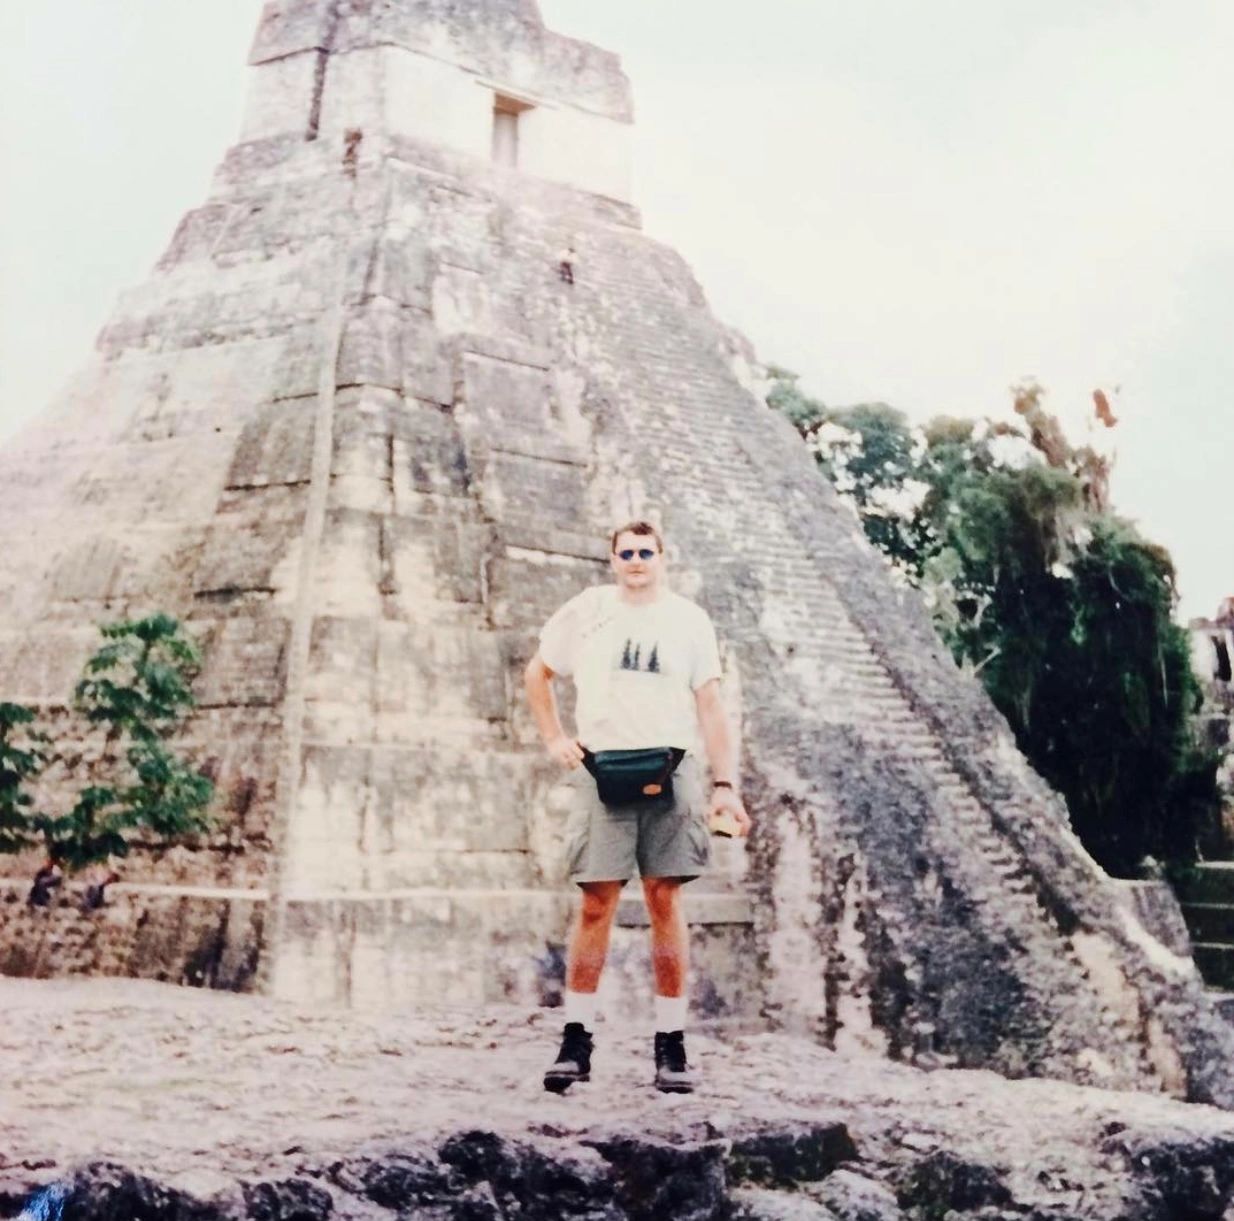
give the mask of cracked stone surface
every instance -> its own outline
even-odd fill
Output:
[[[783,1035],[691,1031],[688,1048],[702,1080],[694,1096],[661,1096],[652,1089],[649,1034],[629,1026],[599,1025],[592,1081],[558,1098],[542,1091],[539,1076],[556,1051],[560,1013],[507,1007],[374,1016],[138,981],[33,981],[0,979],[0,1056],[7,1088],[0,1118],[0,1216],[16,1216],[34,1188],[60,1186],[74,1201],[65,1218],[298,1218],[487,1217],[840,1218],[844,1221],[938,1221],[942,1218],[1119,1219],[1126,1221],[1221,1221],[1234,1198],[1234,1115],[1207,1106],[1041,1080],[1010,1081],[987,1071],[915,1069],[871,1056],[844,1055]]]

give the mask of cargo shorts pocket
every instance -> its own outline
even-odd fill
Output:
[[[575,809],[571,813],[567,822],[564,844],[565,873],[568,878],[581,870],[587,846],[588,838],[589,816],[586,810]]]
[[[705,821],[699,815],[695,814],[690,817],[688,832],[688,840],[691,856],[695,864],[702,870],[708,865],[711,855],[711,837]]]

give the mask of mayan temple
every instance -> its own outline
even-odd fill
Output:
[[[715,319],[683,258],[644,233],[630,190],[632,91],[614,54],[546,30],[534,0],[272,0],[259,20],[244,129],[148,280],[125,294],[66,394],[0,452],[0,507],[8,548],[0,574],[0,695],[60,720],[100,622],[164,610],[181,617],[205,648],[196,712],[183,741],[218,783],[217,830],[197,847],[137,847],[101,912],[24,905],[35,859],[8,859],[0,929],[0,968],[12,975],[121,974],[366,1008],[556,1002],[572,895],[563,875],[564,788],[536,738],[520,678],[542,622],[573,591],[608,578],[606,533],[617,521],[649,514],[666,528],[672,585],[710,611],[723,642],[726,699],[742,730],[744,790],[757,827],[748,845],[730,844],[689,892],[698,1015],[809,1033],[829,1046],[924,1064],[956,1064],[1234,1104],[1234,1037],[1205,994],[1172,910],[1108,879],[1079,846],[1061,803],[1027,766],[982,689],[953,666],[915,597],[896,589],[790,426],[761,403],[750,349]],[[643,917],[632,887],[615,937],[612,1006],[650,1004]],[[575,284],[558,277],[558,253],[576,247]]]

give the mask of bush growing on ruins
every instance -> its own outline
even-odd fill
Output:
[[[143,829],[164,840],[202,832],[211,825],[206,811],[213,795],[213,784],[170,749],[167,741],[194,704],[190,683],[201,665],[198,649],[173,617],[159,614],[142,619],[101,626],[104,642],[87,663],[74,693],[73,708],[101,732],[84,747],[49,749],[47,735],[28,731],[35,714],[15,704],[0,705],[0,851],[19,852],[41,842],[50,863],[73,871],[129,853],[129,833]],[[44,771],[89,778],[66,813],[50,814],[36,810],[27,787]],[[19,747],[13,733],[18,726],[27,728],[27,743]]]
[[[36,838],[31,818],[33,799],[27,788],[47,764],[47,737],[31,727],[36,717],[31,710],[21,705],[10,703],[0,703],[0,853],[19,853],[35,846]]]
[[[1170,556],[1110,511],[1108,500],[1109,465],[1092,447],[1071,448],[1057,421],[1042,408],[1042,390],[1033,384],[1016,390],[1015,409],[1022,423],[937,418],[922,428],[912,428],[902,413],[880,404],[832,410],[802,393],[793,374],[773,368],[769,404],[786,413],[813,451],[820,467],[857,512],[867,535],[903,579],[921,589],[940,633],[959,663],[976,672],[1037,771],[1066,797],[1076,833],[1106,870],[1127,877],[1147,854],[1176,862],[1194,858],[1197,835],[1216,810],[1215,761],[1197,742],[1191,720],[1201,701],[1185,634],[1172,620],[1177,595]]]

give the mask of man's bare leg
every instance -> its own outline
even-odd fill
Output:
[[[688,964],[688,932],[681,900],[681,882],[675,878],[643,878],[643,888],[651,926],[651,951],[656,995],[668,998],[684,998]]]
[[[567,958],[565,1020],[562,1045],[556,1060],[544,1074],[544,1087],[555,1093],[562,1093],[575,1083],[589,1081],[596,993],[605,962],[613,920],[624,883],[619,881],[581,883],[583,894],[578,916],[571,935]]]
[[[693,1077],[685,1057],[684,1034],[688,964],[688,933],[681,896],[681,880],[674,878],[649,878],[643,880],[644,893],[651,923],[652,959],[656,990],[656,1028],[655,1043],[656,1087],[663,1092],[689,1093],[694,1089]]]
[[[566,984],[568,992],[595,994],[599,984],[607,953],[613,921],[624,882],[619,881],[581,883],[582,900],[568,950]]]

